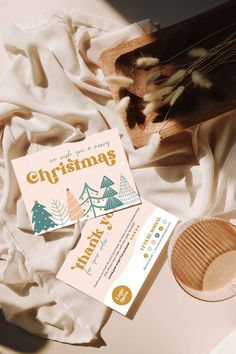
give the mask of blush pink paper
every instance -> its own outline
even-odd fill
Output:
[[[16,159],[12,160],[13,165],[31,223],[35,234],[40,234],[76,223],[80,220],[85,220],[132,206],[140,203],[140,199],[135,186],[117,129],[111,129],[88,137],[81,142],[64,144]]]
[[[95,219],[88,221],[82,229],[80,241],[77,245],[68,255],[57,276],[57,278],[77,289],[102,302],[108,306],[124,315],[126,315],[139,291],[166,243],[178,220],[175,216],[143,199],[142,204],[114,213],[110,213]]]

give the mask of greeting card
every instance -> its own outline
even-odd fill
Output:
[[[103,216],[88,221],[82,230],[81,237],[76,247],[68,255],[57,276],[57,278],[61,280],[109,306],[122,314],[126,315],[139,291],[172,232],[178,220],[175,216],[156,206],[142,199],[142,204],[114,213],[109,213]]]
[[[81,142],[69,143],[50,148],[45,150],[12,160],[13,166],[32,225],[35,234],[40,234],[73,224],[81,220],[86,220],[140,203],[140,201],[118,133],[117,129],[111,129],[88,137]]]

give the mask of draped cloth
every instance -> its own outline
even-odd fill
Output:
[[[51,232],[45,236],[34,236],[31,227],[13,170],[11,160],[15,158],[63,143],[78,141],[91,134],[114,127],[119,129],[136,184],[141,196],[185,220],[202,215],[217,215],[233,222],[236,222],[235,199],[236,172],[234,158],[236,151],[235,135],[236,121],[231,113],[187,130],[172,142],[163,143],[149,161],[148,147],[134,149],[117,110],[99,64],[99,57],[104,50],[123,42],[157,30],[148,20],[125,27],[101,18],[91,16],[81,12],[70,13],[56,13],[41,27],[25,31],[12,25],[7,30],[4,41],[6,49],[11,59],[11,65],[0,80],[0,113],[1,135],[0,183],[0,306],[7,320],[36,335],[68,343],[89,343],[100,336],[100,330],[109,317],[110,311],[102,304],[56,279],[56,275],[70,249],[78,239],[80,232],[80,224]]]

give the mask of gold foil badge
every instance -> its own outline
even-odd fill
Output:
[[[131,301],[132,297],[132,292],[130,288],[124,285],[120,285],[115,288],[114,289],[112,293],[112,298],[115,303],[119,305],[125,305],[129,303]]]

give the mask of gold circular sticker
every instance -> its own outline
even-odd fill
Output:
[[[112,297],[114,302],[119,305],[125,305],[129,303],[131,301],[132,297],[132,293],[129,287],[128,287],[124,285],[120,285],[115,288],[114,289],[112,293]]]

